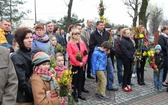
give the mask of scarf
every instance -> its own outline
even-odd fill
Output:
[[[161,35],[162,35],[166,38],[168,38],[168,35],[164,33],[161,33]]]
[[[44,36],[39,36],[35,34],[33,36],[34,41],[35,40],[37,40],[41,42],[48,42],[49,40],[49,36],[46,34],[42,35]]]
[[[67,67],[63,65],[62,67],[56,66],[55,70],[57,71],[58,70],[60,71],[67,70],[69,69]]]
[[[39,76],[40,75],[41,78],[43,78],[41,79],[50,83],[51,95],[52,98],[57,97],[57,93],[56,90],[58,89],[58,85],[55,79],[54,80],[54,75],[50,72],[52,71],[47,70],[43,70],[36,68],[35,70],[35,74],[36,72]]]

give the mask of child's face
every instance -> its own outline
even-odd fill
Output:
[[[50,68],[50,63],[49,62],[45,62],[38,66],[39,69],[44,70],[49,70]]]
[[[160,52],[160,50],[155,50],[155,51],[158,55]]]
[[[107,53],[105,54],[109,54],[110,53],[110,49],[103,48],[103,51]]]
[[[50,40],[52,41],[52,45],[55,46],[56,46],[57,42],[56,38],[54,37]]]
[[[19,47],[18,43],[14,43],[16,44],[12,45],[12,47],[14,50],[14,52],[18,50],[19,48]]]
[[[64,64],[64,60],[63,56],[58,56],[56,59],[56,65],[60,67],[62,67]]]

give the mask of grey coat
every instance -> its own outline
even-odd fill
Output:
[[[16,73],[12,62],[9,56],[9,51],[4,47],[0,46],[0,105],[14,105],[16,103],[16,99],[18,86],[18,81]]]

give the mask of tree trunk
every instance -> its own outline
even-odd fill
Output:
[[[10,20],[9,20],[12,26],[12,4],[11,0],[10,1]]]
[[[138,0],[136,0],[134,13],[133,22],[133,27],[136,27],[137,20],[138,12]]]
[[[68,13],[67,20],[66,31],[71,23],[71,13],[73,2],[73,0],[70,0],[68,6]]]
[[[147,24],[146,19],[146,12],[149,0],[142,0],[142,3],[139,14],[139,25],[143,25],[146,26],[146,22]]]

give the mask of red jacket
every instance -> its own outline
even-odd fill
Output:
[[[67,49],[68,55],[70,59],[70,64],[74,66],[79,66],[80,64],[80,62],[76,60],[76,54],[78,53],[79,49],[76,43],[74,43],[70,41],[69,41],[67,45]],[[79,44],[80,44],[80,50],[81,54],[84,54],[84,52],[87,52],[87,49],[85,44],[82,40]],[[86,56],[83,55],[82,61],[83,63],[83,67],[86,63],[86,61],[88,57],[88,54],[84,55]]]

